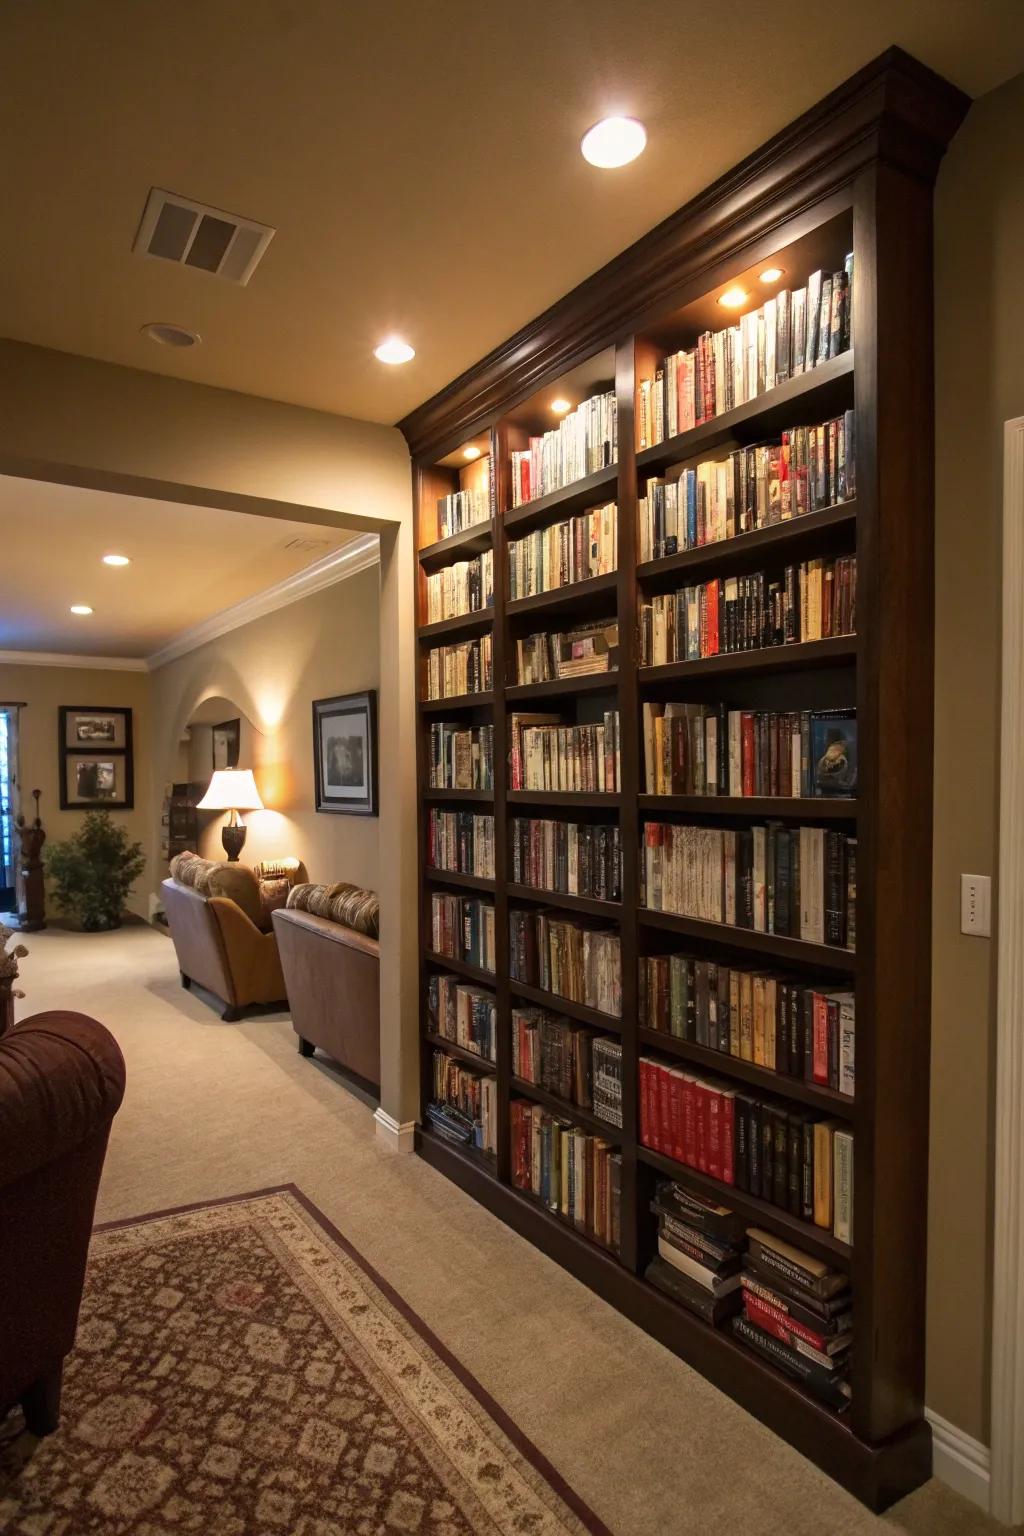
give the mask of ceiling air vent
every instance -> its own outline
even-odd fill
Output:
[[[246,285],[276,231],[272,228],[154,187],[149,194],[133,248],[136,252],[204,271],[240,285]]]
[[[295,552],[312,553],[330,548],[333,542],[330,538],[321,537],[297,536],[285,541],[281,548]]]

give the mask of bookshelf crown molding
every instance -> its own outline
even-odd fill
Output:
[[[545,382],[601,349],[610,333],[626,333],[644,315],[685,301],[687,287],[704,288],[715,263],[848,184],[868,164],[879,161],[893,165],[932,185],[944,151],[969,109],[970,98],[901,49],[892,46],[732,169],[398,423],[413,456],[447,453]]]

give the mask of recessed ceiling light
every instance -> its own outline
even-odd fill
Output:
[[[600,168],[618,168],[635,160],[643,152],[647,141],[646,130],[640,122],[632,118],[615,116],[601,120],[588,130],[581,142],[581,152],[589,163]]]
[[[80,616],[87,616],[92,614],[93,610],[91,606],[84,604],[73,604],[70,608],[70,613]]]
[[[102,557],[104,565],[115,567],[124,567],[130,565],[130,559],[126,555],[110,553]]]
[[[391,365],[397,365],[405,363],[413,359],[415,355],[415,351],[409,344],[397,337],[390,337],[374,349],[374,355],[379,361]]]
[[[784,269],[774,266],[765,269],[759,274],[760,282],[767,284],[772,284],[778,281],[784,274]]]
[[[740,308],[747,300],[748,296],[745,290],[738,286],[729,288],[719,296],[718,303],[722,306],[728,308]]]
[[[463,455],[465,459],[471,461],[480,457],[481,451],[477,446],[470,446],[464,449]]]
[[[201,342],[200,334],[173,323],[161,322],[151,322],[142,327],[142,334],[159,344],[177,348],[189,348]]]
[[[565,399],[560,397],[551,402],[551,408],[552,412],[558,415],[565,415],[571,408],[571,402]]]

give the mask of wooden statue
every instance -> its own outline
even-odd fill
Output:
[[[44,875],[41,851],[46,839],[46,834],[39,816],[40,789],[32,790],[35,802],[36,814],[33,823],[27,823],[23,814],[18,815],[16,825],[21,844],[18,872],[18,886],[19,904],[17,921],[19,929],[26,932],[38,931],[46,928]]]

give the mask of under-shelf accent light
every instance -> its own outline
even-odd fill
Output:
[[[747,292],[739,286],[734,286],[729,288],[718,297],[718,304],[726,308],[735,309],[742,307],[747,302],[748,296]]]

